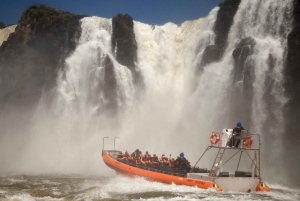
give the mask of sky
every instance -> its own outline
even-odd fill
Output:
[[[223,0],[0,0],[0,21],[7,25],[17,23],[21,16],[23,11],[30,6],[35,4],[37,5],[42,4],[59,9],[59,10],[68,11],[74,14],[86,14],[90,16],[97,16],[107,18],[111,18],[119,13],[124,14],[129,14],[134,20],[149,24],[154,24],[161,25],[170,22],[180,24],[185,21],[207,16],[210,11],[219,4]]]

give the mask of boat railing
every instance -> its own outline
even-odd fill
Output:
[[[260,149],[261,142],[260,135],[258,134],[249,134],[247,133],[243,136],[236,136],[232,135],[232,134],[228,136],[227,134],[220,133],[216,132],[212,132],[212,133],[210,136],[214,134],[218,134],[219,138],[219,139],[216,144],[211,143],[211,146],[216,147],[223,148],[234,148],[239,149],[243,148],[248,149]],[[240,140],[239,146],[237,147],[232,146],[232,147],[229,146],[230,140],[234,141],[235,140]],[[251,136],[252,142],[251,146],[249,147],[245,146],[244,142],[246,142],[247,138],[247,136]],[[232,141],[231,144],[234,144]]]
[[[132,163],[125,160],[119,159],[116,160],[118,161],[128,165],[142,169],[144,169],[150,171],[166,174],[172,175],[175,176],[186,177],[187,175],[187,170],[183,169],[179,169],[166,166],[155,165],[151,166],[145,165],[147,166],[140,164],[142,165]]]
[[[251,166],[253,166],[255,170],[255,175],[256,177],[260,177],[260,147],[261,143],[260,136],[259,134],[252,134],[244,133],[244,137],[236,138],[241,141],[238,147],[233,146],[233,147],[228,146],[227,142],[233,136],[228,136],[228,132],[227,134],[225,134],[227,138],[223,138],[223,133],[220,134],[216,132],[212,132],[212,136],[216,137],[217,136],[221,139],[222,139],[220,143],[211,143],[211,145],[207,147],[207,148],[202,154],[190,172],[194,172],[193,171],[196,166],[200,161],[207,151],[213,148],[217,148],[218,150],[217,154],[213,162],[211,167],[210,172],[211,175],[215,175],[216,171],[222,166],[224,166],[227,162],[231,161],[233,157],[240,153],[240,155],[236,169],[238,173],[238,170],[239,166],[243,152],[251,161]],[[234,150],[235,152],[229,159],[224,162],[222,162],[223,156],[225,152],[225,150]],[[246,136],[251,136],[252,142],[251,146],[245,146],[244,141],[242,141],[248,137]],[[249,151],[254,151],[254,157],[251,157],[250,153],[247,152]],[[222,141],[223,139],[227,141]]]

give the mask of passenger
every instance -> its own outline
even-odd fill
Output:
[[[139,149],[137,149],[131,154],[135,154],[133,155],[138,156],[139,152],[140,152]]]
[[[160,159],[159,158],[159,163],[162,165],[164,165],[165,161],[165,155],[163,153]]]
[[[117,156],[117,158],[122,159],[123,158],[123,154],[122,151],[120,151]]]
[[[135,163],[134,158],[135,155],[132,153],[127,159],[127,161],[132,162],[130,163]]]
[[[122,160],[124,160],[128,161],[129,154],[127,150],[126,150],[125,154],[123,156]]]
[[[171,155],[170,153],[169,158],[165,157],[164,160],[165,158],[164,163],[165,165],[169,165],[169,163],[171,159]]]
[[[184,169],[186,168],[186,157],[185,159],[184,154],[182,151],[180,154],[180,157],[177,157],[176,161],[178,165],[179,168]]]
[[[152,165],[158,165],[159,161],[157,156],[156,155],[155,153],[152,158]]]
[[[151,161],[150,156],[148,153],[147,155],[145,154],[144,160],[146,164],[147,165],[151,164]]]
[[[124,155],[125,157],[129,157],[129,154],[127,150],[126,151]]]
[[[236,127],[233,129],[232,136],[230,140],[229,146],[231,147],[235,147],[238,148],[240,143],[240,139],[241,131],[244,130],[245,130],[242,126],[241,122],[238,122]]]
[[[173,168],[175,168],[175,162],[174,158],[173,158],[169,160],[169,166]]]
[[[140,155],[140,160],[141,164],[146,165],[146,159],[147,155],[146,154],[141,156]]]
[[[135,156],[135,160],[137,165],[140,165],[141,163],[142,152],[140,151],[136,154],[139,154]]]

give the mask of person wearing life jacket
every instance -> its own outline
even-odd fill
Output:
[[[159,161],[157,156],[155,155],[157,154],[153,154],[153,157],[151,158],[152,162],[151,164],[154,165],[158,165]]]
[[[141,151],[139,151],[137,156],[135,157],[136,161],[136,164],[139,165],[141,164],[141,159],[143,155]]]
[[[123,154],[122,151],[120,151],[117,156],[117,158],[122,159],[123,158]]]
[[[232,132],[232,136],[230,140],[229,146],[231,147],[235,147],[238,148],[240,143],[240,139],[239,138],[241,134],[241,131],[244,130],[246,130],[242,127],[242,123],[240,122],[238,122],[236,127],[234,128]]]
[[[169,160],[169,166],[173,168],[175,168],[175,162],[174,158],[170,159]]]
[[[168,159],[166,156],[165,156],[163,161],[164,165],[169,165],[169,162],[171,158],[171,153]]]
[[[163,153],[160,159],[159,157],[159,162],[162,166],[164,163],[165,159],[165,155]]]
[[[129,157],[128,155],[127,161],[132,162],[130,163],[135,163],[134,159],[135,155],[132,153]]]
[[[140,149],[136,149],[132,154],[135,154],[133,155],[138,156],[140,151],[138,150]]]
[[[127,150],[126,151],[124,154],[122,159],[128,161],[129,154]]]
[[[146,165],[148,164],[148,156],[149,155],[145,154],[141,156],[140,159],[141,164]]]

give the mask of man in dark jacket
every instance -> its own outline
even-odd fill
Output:
[[[231,147],[234,146],[237,148],[239,147],[240,141],[239,137],[240,137],[242,129],[243,130],[245,130],[242,126],[241,122],[238,122],[236,127],[234,128],[232,133],[233,135],[232,139],[231,137],[231,141],[230,143]]]

